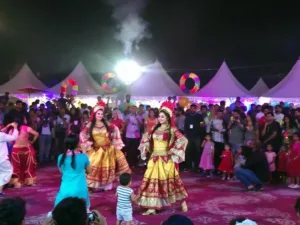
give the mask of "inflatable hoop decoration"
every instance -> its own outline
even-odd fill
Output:
[[[180,79],[180,87],[182,91],[186,93],[193,94],[197,92],[199,90],[200,86],[200,80],[198,76],[194,73],[185,73],[185,75],[184,73]],[[190,78],[194,81],[194,87],[192,89],[188,89],[186,86],[186,80]]]
[[[61,85],[61,93],[66,94],[67,90],[67,86],[70,85],[72,86],[72,96],[76,96],[78,92],[79,89],[78,85],[76,81],[70,78],[66,81],[63,81]]]
[[[116,79],[117,76],[113,73],[107,73],[103,75],[101,79],[101,86],[104,90],[105,92],[110,94],[113,93],[117,92],[118,90],[119,85],[120,84],[116,83],[115,87],[111,87],[108,82],[109,79]]]

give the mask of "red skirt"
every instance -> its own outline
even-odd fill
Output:
[[[291,153],[289,162],[287,166],[287,172],[289,177],[293,177],[298,176],[300,175],[300,156],[296,154]]]
[[[233,173],[233,164],[231,159],[231,155],[230,157],[226,157],[222,158],[222,160],[218,168],[219,171],[226,173]]]
[[[36,156],[36,154],[34,148],[30,145],[29,145],[25,147],[13,147],[11,157],[11,162],[13,166],[13,173],[11,182],[13,183],[17,182],[21,184],[28,185],[32,185],[36,183],[36,176],[35,169],[37,165]]]
[[[277,171],[280,172],[287,172],[287,168],[288,158],[286,154],[285,153],[281,155],[281,153],[278,158],[278,162]]]

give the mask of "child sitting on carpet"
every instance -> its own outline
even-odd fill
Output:
[[[135,202],[137,198],[134,194],[134,191],[130,188],[131,182],[131,175],[127,173],[123,173],[125,174],[121,174],[119,179],[120,181],[120,186],[118,186],[116,191],[117,201],[117,225],[121,225],[122,221],[125,221],[126,225],[131,225],[132,219],[132,202]]]

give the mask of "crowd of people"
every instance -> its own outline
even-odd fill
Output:
[[[131,103],[131,98],[128,94],[124,103],[113,109],[99,97],[97,105],[93,108],[83,103],[79,108],[74,106],[72,98],[66,99],[63,94],[57,100],[41,103],[37,100],[29,106],[20,100],[13,104],[9,102],[9,93],[1,98],[0,109],[1,128],[0,137],[0,196],[5,197],[3,186],[18,188],[35,185],[37,181],[35,170],[41,165],[55,160],[62,174],[62,182],[54,204],[55,210],[48,215],[55,220],[55,211],[66,198],[77,197],[84,200],[86,212],[94,215],[90,210],[89,192],[113,190],[113,181],[118,179],[120,184],[117,188],[117,220],[119,225],[123,220],[129,225],[132,220],[132,202],[145,209],[144,215],[154,215],[156,211],[169,206],[176,202],[180,202],[182,211],[187,213],[188,207],[186,200],[188,195],[180,176],[180,171],[203,172],[207,177],[218,176],[223,180],[239,179],[248,191],[262,191],[265,183],[270,182],[277,183],[281,182],[288,183],[289,188],[300,188],[300,108],[286,107],[281,103],[273,107],[268,104],[260,105],[252,105],[248,111],[239,97],[232,105],[226,107],[224,100],[217,104],[192,104],[186,110],[170,97],[157,109],[145,104],[137,106]],[[137,167],[147,165],[145,173],[138,192],[134,193],[130,187],[131,181],[131,170]],[[98,213],[96,217],[101,217]]]

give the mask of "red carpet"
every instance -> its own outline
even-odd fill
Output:
[[[200,174],[182,173],[182,177],[189,194],[188,204],[189,208],[189,212],[185,214],[193,220],[195,225],[203,224],[224,225],[228,224],[228,221],[235,217],[240,216],[248,217],[256,221],[260,225],[269,225],[273,224],[288,225],[296,225],[297,219],[293,207],[296,198],[300,196],[299,190],[291,190],[284,187],[276,187],[270,186],[266,187],[264,192],[260,193],[247,193],[243,192],[240,183],[228,181],[222,181],[216,178],[203,178]],[[38,185],[35,187],[25,187],[21,189],[9,189],[5,192],[11,196],[20,196],[26,199],[28,212],[25,225],[36,225],[41,224],[48,212],[51,211],[54,200],[60,184],[60,175],[58,171],[55,167],[47,167],[38,170]],[[109,225],[115,225],[115,209],[116,205],[114,191],[110,191],[103,193],[96,193],[91,195],[92,209],[97,209],[105,216]],[[171,215],[181,213],[179,204],[171,208],[161,212],[157,215],[153,216],[142,216],[139,208],[134,207],[134,225],[160,225],[160,223]],[[138,189],[143,172],[139,171],[133,177],[133,182],[132,186],[135,191]]]

